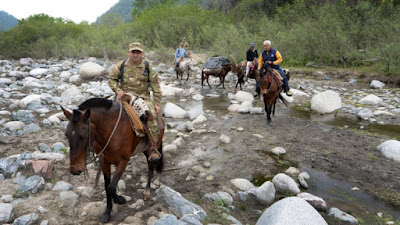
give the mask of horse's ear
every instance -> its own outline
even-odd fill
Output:
[[[91,113],[90,109],[87,109],[85,113],[85,118],[88,119],[89,119]]]
[[[72,113],[68,110],[64,108],[61,106],[60,106],[63,111],[64,114],[67,118],[69,121],[72,117]]]

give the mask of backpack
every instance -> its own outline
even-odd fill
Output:
[[[147,61],[143,62],[145,63],[145,68],[142,75],[147,76],[147,79],[148,87],[150,87],[150,73],[149,62]],[[120,74],[118,80],[118,81],[122,87],[123,83],[123,77],[124,69],[124,65],[126,61],[126,58],[125,61],[124,59],[120,68]]]

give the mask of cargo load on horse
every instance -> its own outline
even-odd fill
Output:
[[[206,80],[209,87],[211,88],[211,87],[208,80],[210,75],[214,76],[219,77],[221,83],[217,85],[217,87],[221,85],[222,84],[223,89],[224,87],[224,83],[225,77],[228,72],[232,70],[236,70],[236,66],[235,64],[230,62],[230,60],[226,57],[223,56],[219,57],[212,57],[210,58],[204,63],[202,71],[202,88],[204,80]]]

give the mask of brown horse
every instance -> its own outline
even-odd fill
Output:
[[[101,223],[106,223],[110,221],[110,213],[112,209],[112,200],[118,204],[122,204],[126,203],[125,198],[116,194],[116,189],[118,181],[125,170],[131,156],[141,152],[145,154],[148,165],[148,178],[146,192],[144,196],[145,200],[149,199],[150,195],[150,184],[153,174],[154,168],[158,172],[162,172],[163,168],[162,143],[162,137],[164,133],[164,123],[160,115],[158,116],[159,128],[159,139],[157,144],[161,157],[157,165],[148,160],[148,150],[149,146],[146,136],[142,137],[138,136],[132,129],[130,118],[121,104],[117,104],[110,100],[103,98],[93,98],[86,101],[79,106],[79,110],[75,110],[71,113],[63,108],[62,109],[69,122],[65,133],[68,139],[70,147],[70,172],[74,175],[78,175],[85,170],[86,161],[91,147],[99,158],[100,166],[104,176],[104,180],[107,202],[106,208],[100,219]],[[117,166],[113,175],[111,178],[111,164]]]
[[[246,71],[246,64],[244,64],[244,62],[248,63],[245,61],[240,64],[238,64],[236,65],[237,69],[237,82],[235,87],[237,90],[238,85],[240,86],[240,90],[242,90],[242,84],[246,83],[245,82],[244,79]],[[256,60],[254,63],[255,63],[254,67],[250,69],[248,76],[249,79],[256,79],[256,75],[255,72],[257,68],[258,64]]]
[[[220,84],[217,85],[217,87],[221,85],[222,84],[223,89],[224,87],[224,83],[226,74],[230,71],[235,71],[236,69],[236,65],[234,64],[224,64],[221,69],[207,69],[203,68],[202,71],[201,78],[202,76],[202,86],[203,88],[203,83],[205,79],[207,83],[211,90],[211,87],[209,83],[209,77],[210,75],[214,76],[219,77],[220,81]]]
[[[276,76],[277,71],[273,70],[270,66],[265,64],[262,68],[260,72],[256,72],[256,79],[259,85],[263,99],[267,116],[267,125],[270,125],[271,119],[271,112],[273,116],[275,113],[275,107],[277,99],[281,99],[283,103],[287,106],[288,102],[279,94],[283,91],[283,82],[279,80],[277,74]]]

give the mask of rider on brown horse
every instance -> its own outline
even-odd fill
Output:
[[[129,59],[120,62],[112,68],[109,81],[109,85],[117,95],[118,99],[123,98],[127,92],[134,96],[142,98],[150,109],[150,113],[153,115],[153,119],[147,122],[148,129],[150,134],[148,138],[153,140],[149,143],[156,143],[158,139],[157,129],[158,130],[157,120],[155,119],[160,112],[161,90],[157,72],[154,71],[151,66],[148,66],[148,62],[143,62],[143,57],[144,53],[142,44],[138,42],[134,42],[129,45],[128,51]],[[156,150],[156,146],[150,146],[149,155],[149,160],[156,161],[160,159],[160,153]],[[122,79],[120,79],[120,74],[123,73]],[[124,69],[121,69],[122,64],[124,64]],[[151,91],[153,92],[153,96],[151,96]]]
[[[248,77],[248,76],[250,69],[254,66],[254,62],[255,64],[258,57],[258,54],[256,49],[255,48],[255,43],[251,43],[249,48],[246,53],[246,62],[247,60],[246,67],[246,73],[245,75],[247,79]]]
[[[271,67],[272,68],[277,70],[282,76],[286,94],[288,96],[292,96],[292,94],[290,91],[290,89],[287,78],[283,70],[281,69],[279,64],[283,61],[282,57],[280,53],[277,49],[273,48],[271,48],[271,41],[267,40],[263,42],[264,50],[260,56],[258,60],[258,70],[261,70],[262,67],[265,63],[270,65]],[[258,83],[256,83],[256,91],[258,95],[260,94],[260,90],[258,86]]]

